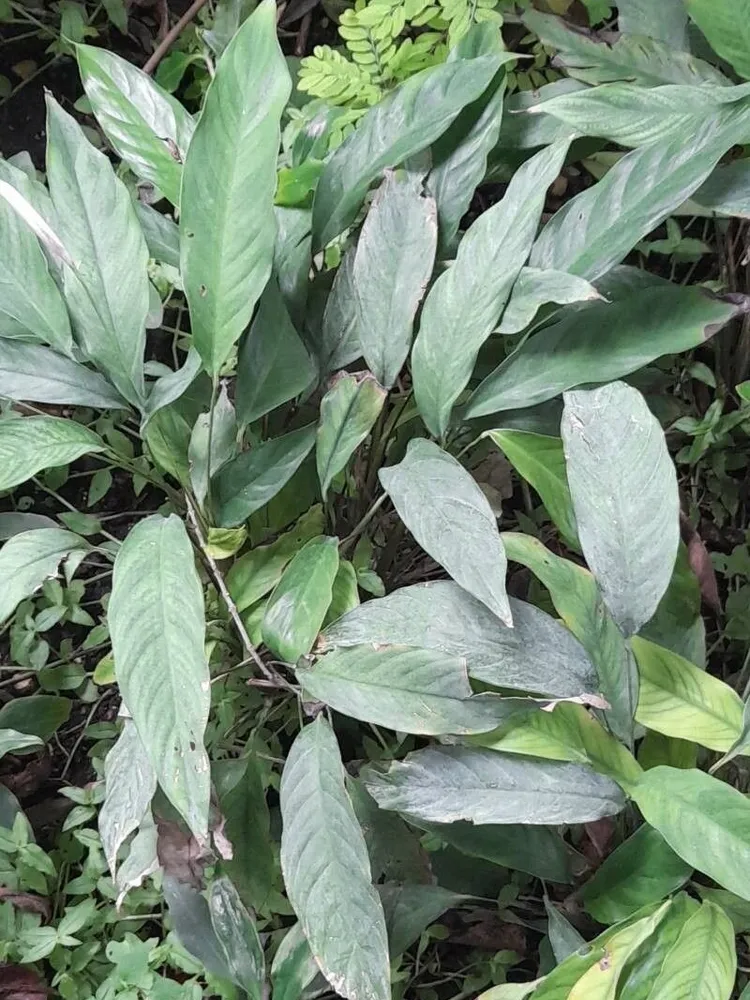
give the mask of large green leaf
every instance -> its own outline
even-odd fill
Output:
[[[45,527],[22,531],[12,536],[0,550],[0,577],[4,582],[0,595],[0,622],[4,622],[20,602],[40,588],[46,579],[56,577],[60,563],[66,559],[66,571],[71,575],[90,547],[84,539],[71,532],[55,527]]]
[[[230,879],[223,875],[211,883],[208,899],[212,925],[225,956],[234,982],[253,1000],[261,1000],[265,976],[265,963],[263,949],[254,920],[249,914]]]
[[[701,208],[722,215],[750,218],[750,161],[746,159],[740,159],[717,167],[707,180],[695,193],[689,205],[697,204]]]
[[[289,752],[281,779],[280,795],[283,824],[281,848],[281,864],[288,895],[323,974],[338,994],[353,1000],[390,1000],[390,982],[387,934],[382,906],[371,882],[371,872],[365,841],[344,785],[345,774],[335,736],[322,715],[301,731]]]
[[[386,884],[378,885],[378,890],[384,910],[389,942],[389,950],[392,958],[397,958],[418,939],[424,930],[436,921],[446,910],[456,907],[466,900],[465,896],[452,892],[437,885],[425,884]]]
[[[750,801],[739,791],[700,771],[660,766],[645,771],[632,796],[647,822],[657,829],[678,855],[690,865],[709,876],[720,885],[750,901],[750,870],[746,864],[750,847]]]
[[[730,302],[708,296],[698,287],[683,288],[666,284],[639,289],[616,303],[594,303],[571,311],[558,321],[529,338],[481,383],[470,399],[464,416],[471,419],[503,411],[533,406],[553,398],[566,390],[585,383],[607,382],[628,375],[661,356],[688,350],[705,342],[735,316],[737,307]]]
[[[730,921],[720,908],[711,902],[705,901],[697,912],[685,923],[675,944],[668,954],[649,995],[652,1000],[729,1000],[734,986],[737,963],[733,928]]]
[[[62,297],[48,270],[47,262],[35,235],[26,223],[4,197],[0,195],[0,245],[3,249],[0,261],[0,337],[18,336],[31,337],[45,342],[68,353],[73,343],[69,319]],[[25,172],[0,159],[0,180],[14,188],[33,205],[34,199],[32,184]]]
[[[119,394],[101,375],[46,347],[2,338],[0,342],[0,395],[14,400],[39,402],[49,404],[124,409],[127,405]]]
[[[298,921],[287,930],[274,956],[270,977],[274,1000],[300,1000],[316,978],[321,976],[319,968],[312,954],[310,946]]]
[[[368,769],[365,781],[368,790],[382,808],[394,810],[418,821],[449,823],[463,820],[478,824],[524,823],[534,825],[587,822],[617,813],[624,807],[624,795],[613,781],[577,764],[530,760],[511,756],[487,749],[459,746],[435,746],[409,754],[404,761],[393,763],[385,774]]]
[[[426,298],[412,354],[412,372],[416,400],[425,423],[434,435],[444,437],[450,420],[452,407],[470,380],[478,352],[497,322],[529,252],[537,230],[548,187],[557,177],[564,162],[569,142],[563,141],[539,152],[516,172],[502,200],[480,216],[461,240],[455,263],[437,279]]]
[[[368,601],[329,626],[324,632],[318,646],[319,650],[368,644],[376,646],[402,645],[434,650],[465,659],[470,676],[497,687],[534,692],[560,698],[575,697],[596,691],[598,683],[594,668],[580,643],[564,627],[534,605],[509,598],[514,628],[505,625],[479,601],[452,581],[438,581],[402,588],[383,598]]]
[[[81,79],[93,112],[114,149],[138,177],[155,185],[174,206],[179,205],[182,168],[195,125],[194,120],[179,102],[139,69],[114,53],[98,47],[78,45],[76,49]]]
[[[101,438],[82,424],[62,418],[46,416],[23,417],[6,417],[0,420],[0,491],[11,489],[29,479],[41,470],[67,464],[87,454],[103,452],[106,446]]]
[[[692,874],[692,868],[678,856],[654,828],[644,824],[610,855],[583,888],[581,895],[585,909],[601,924],[614,924],[629,917],[644,905],[660,901],[681,887]]]
[[[515,713],[534,710],[534,703],[518,698],[505,699],[491,694],[473,696],[464,660],[440,652],[405,646],[378,646],[365,645],[336,650],[320,658],[313,667],[299,667],[297,672],[304,689],[313,700],[323,701],[338,712],[401,732],[425,735],[466,734],[490,731]]]
[[[644,36],[664,43],[675,49],[689,52],[688,35],[688,17],[683,0],[661,0],[657,5],[651,0],[621,0],[618,4],[618,27],[623,34]]]
[[[323,497],[327,495],[332,479],[345,468],[346,464],[359,446],[366,438],[379,415],[387,395],[385,390],[370,373],[356,374],[340,373],[321,401],[319,421],[316,436],[316,457],[318,476]]]
[[[685,0],[686,7],[691,19],[695,22],[714,50],[720,57],[730,63],[739,75],[745,79],[750,79],[750,3],[746,0]]]
[[[679,525],[680,504],[677,477],[661,427],[638,391],[620,381],[597,389],[566,393],[561,429],[568,477],[581,546],[611,614],[626,636],[634,635],[652,617],[671,580],[680,540]]]
[[[601,299],[602,297],[594,286],[584,279],[561,271],[524,267],[521,271],[503,313],[497,332],[506,335],[510,335],[522,332],[532,323],[540,308],[544,305],[550,303],[565,305]]]
[[[272,0],[264,0],[238,31],[220,59],[206,96],[203,111],[189,148],[183,174],[180,223],[182,275],[191,316],[193,341],[209,374],[217,374],[248,323],[271,272],[276,226],[272,203],[276,184],[276,162],[280,140],[280,118],[291,89],[289,74],[276,37],[276,8]],[[248,194],[248,178],[252,178],[252,198]]]
[[[310,652],[321,627],[332,598],[332,588],[339,566],[338,539],[321,536],[309,541],[292,559],[272,594],[265,611],[262,624],[263,640],[275,654],[287,662],[294,663],[302,656]]]
[[[380,479],[404,523],[421,547],[447,570],[457,583],[476,597],[509,626],[513,623],[505,587],[506,560],[495,517],[487,500],[475,481],[459,462],[432,442],[422,439],[410,441],[406,456],[399,465],[381,469]]]
[[[207,836],[210,784],[209,764],[203,741],[210,702],[209,672],[204,649],[205,625],[203,591],[195,566],[192,546],[182,521],[174,515],[164,518],[156,514],[139,522],[125,539],[116,557],[108,618],[118,684],[163,790],[201,843]]]
[[[238,358],[235,402],[239,420],[245,424],[250,424],[275,408],[302,393],[315,378],[315,367],[290,318],[276,279],[272,277],[260,298],[257,311],[250,328],[241,341]]]
[[[664,920],[660,922],[654,933],[632,954],[622,975],[619,995],[630,1000],[648,1000],[654,983],[659,975],[666,956],[675,944],[686,922],[699,908],[700,904],[684,892],[680,892],[673,900]]]
[[[415,315],[433,270],[438,230],[435,200],[422,194],[423,177],[420,173],[388,171],[372,202],[358,240],[353,266],[356,324],[363,355],[378,381],[388,389],[394,384],[409,352]]]
[[[353,222],[370,186],[385,169],[398,165],[436,140],[449,126],[465,106],[478,99],[489,85],[504,59],[501,53],[493,53],[471,59],[457,60],[427,69],[409,78],[364,115],[355,129],[327,161],[316,190],[313,209],[313,243],[316,250],[324,246]]]
[[[53,695],[38,694],[25,697],[18,697],[8,702],[0,708],[0,729],[12,729],[24,734],[35,736],[44,741],[48,740],[57,729],[69,719],[73,703],[69,698]]]
[[[149,307],[148,252],[130,195],[106,156],[91,144],[74,118],[67,114],[51,96],[47,94],[47,177],[54,205],[59,235],[75,263],[75,270],[69,267],[63,269],[64,294],[72,317],[76,336],[84,352],[106,375],[128,402],[140,407],[144,399],[143,357],[146,340],[145,323]]]
[[[270,501],[292,477],[315,445],[315,425],[309,425],[277,438],[270,439],[239,455],[220,470],[214,482],[218,525],[224,527],[237,526]]]

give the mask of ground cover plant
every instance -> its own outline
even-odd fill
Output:
[[[341,108],[322,99],[300,113],[270,0],[246,15],[216,61],[199,116],[120,55],[80,42],[74,48],[86,99],[111,155],[48,93],[44,175],[24,155],[0,161],[0,449],[3,702],[0,712],[0,995],[19,1000],[53,991],[70,1000],[159,997],[437,998],[726,998],[748,994],[745,934],[750,930],[748,753],[747,542],[748,313],[742,220],[748,216],[750,96],[741,0],[587,5],[597,32],[528,5],[512,14],[550,52],[565,79],[509,97],[509,77],[522,63],[491,18],[469,25],[441,60],[388,87],[342,131]],[[717,557],[720,591],[701,537],[705,510],[731,542]],[[61,783],[59,820],[34,795],[53,765]],[[726,624],[713,614],[726,597]]]

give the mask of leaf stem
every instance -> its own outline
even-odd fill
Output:
[[[347,537],[342,540],[339,546],[340,551],[343,553],[353,541],[355,541],[368,525],[388,497],[387,493],[382,493],[378,498],[371,506]]]

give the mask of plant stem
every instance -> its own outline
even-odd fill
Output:
[[[376,514],[387,498],[387,494],[383,492],[371,506],[347,537],[343,539],[339,546],[340,551],[343,553],[350,544],[358,538]]]
[[[149,75],[153,73],[168,50],[181,33],[194,18],[208,0],[195,0],[185,13],[167,33],[143,67],[143,72]]]

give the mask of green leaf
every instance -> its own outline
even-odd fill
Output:
[[[689,51],[688,34],[688,19],[683,0],[661,0],[657,5],[650,0],[621,0],[618,4],[618,27],[623,34],[638,35],[654,39],[681,51]]]
[[[87,454],[104,452],[106,446],[100,437],[82,424],[62,418],[42,416],[19,418],[6,417],[0,421],[0,491],[10,489],[26,481],[42,470],[68,464]]]
[[[26,749],[31,747],[43,745],[41,738],[32,734],[26,734],[10,728],[0,729],[0,759],[7,754]]]
[[[139,200],[135,202],[136,211],[150,256],[156,260],[178,269],[180,265],[179,230],[177,225],[172,219],[148,205]]]
[[[304,323],[308,294],[308,283],[311,265],[311,209],[289,208],[275,206],[274,210],[277,226],[273,266],[283,298],[291,319],[297,328],[302,328]]]
[[[697,667],[682,657],[641,637],[635,637],[631,643],[638,665],[640,680],[639,702],[636,718],[640,724],[669,736],[689,740],[719,751],[728,751],[742,731],[743,706],[740,698],[731,687]]]
[[[4,337],[24,336],[43,341],[68,354],[73,344],[68,315],[61,295],[49,272],[46,258],[33,231],[4,197],[0,193],[0,244],[3,248],[0,273],[3,292],[0,308],[0,334]],[[0,182],[10,185],[33,205],[36,200],[34,184],[25,173],[4,160],[0,160]]]
[[[588,301],[598,300],[602,298],[596,288],[584,279],[557,270],[543,270],[525,266],[521,271],[512,291],[505,309],[497,332],[506,335],[518,334],[531,324],[541,306],[550,303],[565,305]]]
[[[110,380],[127,401],[139,407],[144,401],[143,357],[146,340],[145,322],[149,309],[148,252],[130,195],[122,181],[118,179],[108,158],[88,141],[79,125],[47,94],[47,177],[54,205],[59,235],[77,266],[63,268],[64,293],[78,340],[85,354]]]
[[[175,206],[179,206],[182,167],[195,126],[193,118],[178,101],[165,91],[140,69],[106,49],[78,44],[76,51],[81,79],[93,112],[111,145],[138,177],[151,183]]]
[[[101,375],[46,347],[2,338],[0,342],[0,395],[13,400],[40,402],[45,404],[123,409],[128,406],[116,391]]]
[[[750,928],[750,903],[733,893],[726,890],[707,887],[701,885],[696,887],[702,899],[708,900],[721,907],[732,923],[736,934],[746,934]]]
[[[316,436],[316,457],[318,476],[323,497],[327,495],[332,480],[345,466],[358,447],[366,438],[379,415],[387,395],[386,391],[370,373],[353,374],[341,373],[321,401],[319,421]]]
[[[680,506],[677,477],[660,424],[648,408],[640,392],[620,381],[600,388],[566,393],[561,429],[569,483],[582,550],[614,620],[627,637],[635,634],[653,615],[670,582],[678,551]]]
[[[457,583],[483,603],[508,625],[513,623],[505,587],[506,558],[494,515],[487,500],[475,481],[459,462],[432,442],[415,438],[409,444],[406,456],[399,465],[381,469],[379,476],[399,515],[419,545],[451,575]]]
[[[276,438],[270,439],[239,455],[220,470],[214,481],[218,525],[224,527],[233,527],[239,525],[271,500],[292,477],[315,445],[315,425],[309,425]]]
[[[0,729],[12,729],[22,733],[37,737],[46,742],[59,727],[68,721],[73,703],[70,699],[59,696],[39,694],[25,697],[15,698],[0,708]]]
[[[29,513],[8,512],[0,513],[0,541],[4,541],[23,532],[38,528],[58,528],[57,523],[51,518],[44,515]]]
[[[301,924],[297,922],[287,930],[275,954],[271,970],[271,986],[275,1000],[300,1000],[315,978],[321,974],[302,930]]]
[[[57,576],[60,563],[66,559],[66,571],[71,575],[89,549],[88,543],[77,534],[55,527],[24,530],[12,536],[0,550],[0,577],[4,582],[0,595],[0,622],[4,622],[12,613],[20,602],[35,593],[46,580]]]
[[[285,570],[270,598],[263,618],[262,629],[263,640],[270,649],[285,662],[295,663],[301,656],[310,653],[332,598],[332,589],[339,565],[338,539],[321,536],[309,541],[294,557]]]
[[[209,892],[209,908],[214,931],[223,951],[234,982],[253,1000],[261,1000],[265,975],[265,963],[263,949],[254,921],[245,907],[230,879],[225,876],[213,880]]]
[[[746,218],[750,217],[750,197],[748,193],[750,186],[750,162],[746,159],[740,159],[718,167],[695,193],[691,200],[705,210],[719,214]]]
[[[99,812],[98,826],[103,848],[112,877],[116,879],[118,851],[127,839],[139,826],[157,789],[157,778],[143,743],[132,720],[126,719],[121,733],[116,742],[105,758],[105,799]]]
[[[384,775],[369,769],[364,782],[368,790],[382,808],[398,811],[418,822],[452,823],[463,820],[478,824],[525,823],[535,825],[587,822],[618,813],[626,803],[621,791],[613,781],[577,764],[535,761],[512,757],[487,749],[459,746],[435,746],[408,754],[404,761],[394,762]]]
[[[538,493],[551,519],[559,529],[567,544],[574,549],[580,548],[568,480],[562,442],[560,438],[546,436],[527,431],[507,429],[490,431],[485,433],[503,453],[517,471]]]
[[[324,718],[319,715],[315,722],[302,729],[291,748],[282,775],[280,795],[283,824],[281,848],[281,864],[288,895],[323,974],[338,994],[353,1000],[364,997],[373,1000],[390,1000],[390,981],[387,936],[382,906],[373,885],[366,845],[344,785],[344,772],[335,736]]]
[[[558,175],[565,159],[569,142],[563,141],[539,152],[516,172],[502,200],[480,216],[469,229],[460,243],[455,263],[437,279],[426,298],[412,354],[412,371],[416,400],[425,423],[435,436],[444,437],[450,420],[452,407],[468,383],[480,348],[492,331],[500,316],[528,254],[536,234],[548,187]]]
[[[734,987],[737,964],[733,928],[731,922],[719,907],[710,902],[704,902],[698,911],[684,924],[676,943],[669,952],[649,996],[655,1000],[728,1000]]]
[[[490,731],[515,713],[533,710],[534,704],[523,699],[504,699],[492,694],[473,696],[464,660],[435,651],[402,646],[375,647],[364,645],[335,651],[320,658],[313,667],[297,668],[298,677],[310,699],[323,701],[335,710],[351,717],[402,732],[426,735],[465,734]]]
[[[148,808],[131,843],[128,854],[120,866],[116,880],[118,895],[116,905],[120,907],[126,895],[130,889],[139,887],[147,876],[153,874],[159,867],[159,861],[157,851],[158,832],[150,810]]]
[[[376,646],[399,645],[439,651],[465,660],[471,677],[496,687],[533,692],[559,698],[577,697],[597,690],[598,682],[595,671],[583,648],[567,629],[534,605],[510,598],[509,602],[514,624],[513,629],[506,626],[480,602],[452,581],[438,581],[402,588],[383,598],[368,601],[325,629],[317,650],[370,644]]]
[[[302,393],[314,381],[316,369],[290,318],[276,279],[272,277],[261,296],[257,311],[249,330],[240,343],[237,365],[236,396],[235,401],[239,420],[245,424],[250,424],[277,407]]]
[[[437,920],[447,910],[458,906],[468,898],[436,885],[426,884],[384,884],[377,887],[384,910],[391,958],[398,958],[418,939],[424,930]]]
[[[209,374],[218,375],[232,347],[246,327],[271,272],[276,224],[273,209],[277,156],[280,140],[280,118],[290,92],[289,74],[276,37],[276,6],[269,0],[264,0],[240,28],[220,59],[205,99],[203,111],[189,148],[184,166],[180,223],[182,275],[191,318],[193,341]],[[253,178],[253,197],[248,198],[247,177]]]
[[[688,350],[705,342],[736,315],[736,306],[729,302],[707,296],[700,288],[661,285],[639,289],[616,303],[594,303],[572,311],[556,322],[524,341],[474,392],[464,414],[469,420],[503,411],[535,406],[581,384],[613,381],[634,372],[659,357]]]
[[[359,580],[356,569],[352,563],[344,559],[340,559],[338,570],[332,586],[332,598],[324,620],[323,626],[337,620],[350,611],[358,607],[360,603],[359,594]]]
[[[111,22],[123,33],[127,33],[127,12],[125,0],[103,0],[103,5]]]
[[[723,756],[710,768],[710,772],[714,773],[726,764],[740,755],[749,755],[750,747],[750,702],[745,701],[743,711],[742,722],[740,732],[733,743]]]
[[[390,388],[395,382],[409,352],[415,316],[431,275],[434,263],[438,231],[435,199],[422,195],[423,179],[421,173],[386,171],[386,175],[371,204],[357,243],[353,266],[353,276],[356,316],[355,321],[363,354],[369,367],[381,385]]]
[[[691,18],[706,38],[715,52],[724,60],[732,65],[738,75],[746,79],[750,79],[750,5],[747,0],[685,0],[687,11]]]
[[[175,934],[185,949],[199,960],[212,975],[231,981],[232,973],[228,966],[224,949],[214,930],[208,903],[204,895],[190,883],[180,881],[173,875],[165,874],[163,878],[163,893],[169,909],[169,913]]]
[[[587,948],[585,940],[560,911],[557,907],[550,903],[549,898],[545,895],[544,900],[545,910],[548,918],[547,933],[554,957],[557,963],[561,963],[570,955],[582,948]]]
[[[356,816],[365,838],[370,859],[372,878],[375,883],[381,879],[422,884],[432,882],[432,874],[427,853],[421,846],[418,833],[410,828],[401,818],[380,808],[364,787],[362,782],[347,775],[346,785]]]
[[[632,795],[647,822],[657,829],[677,854],[690,865],[745,899],[750,900],[750,874],[745,863],[750,849],[750,801],[737,790],[700,771],[659,766],[645,771]]]
[[[583,888],[581,896],[586,911],[602,924],[614,924],[629,917],[643,906],[660,901],[680,888],[691,877],[692,869],[672,849],[657,830],[644,824],[609,856]]]
[[[699,908],[699,904],[684,892],[680,892],[672,901],[664,919],[660,923],[653,934],[634,951],[628,961],[619,983],[619,995],[630,1000],[648,1000],[654,983],[661,971],[665,958],[676,942],[682,929],[687,921]]]
[[[228,396],[226,385],[222,384],[211,413],[199,414],[192,429],[188,450],[191,486],[200,506],[203,506],[209,491],[211,478],[236,455],[238,430],[234,407]]]
[[[476,58],[445,63],[425,70],[411,77],[389,94],[362,117],[357,127],[337,149],[326,164],[317,187],[313,208],[313,241],[315,250],[322,248],[353,222],[370,186],[386,168],[398,165],[434,142],[453,122],[463,107],[478,99],[489,85],[503,60],[502,54],[489,54]]]
[[[356,253],[356,246],[352,246],[346,252],[334,277],[330,293],[326,302],[319,336],[316,339],[315,349],[321,376],[346,367],[362,355],[358,326],[359,314],[354,277],[354,264]]]
[[[140,521],[130,532],[116,555],[108,618],[116,673],[120,689],[165,794],[187,823],[199,843],[206,841],[210,790],[209,764],[203,742],[210,701],[209,672],[204,650],[205,628],[203,590],[195,568],[192,547],[182,521],[175,514],[167,518],[155,515]]]

